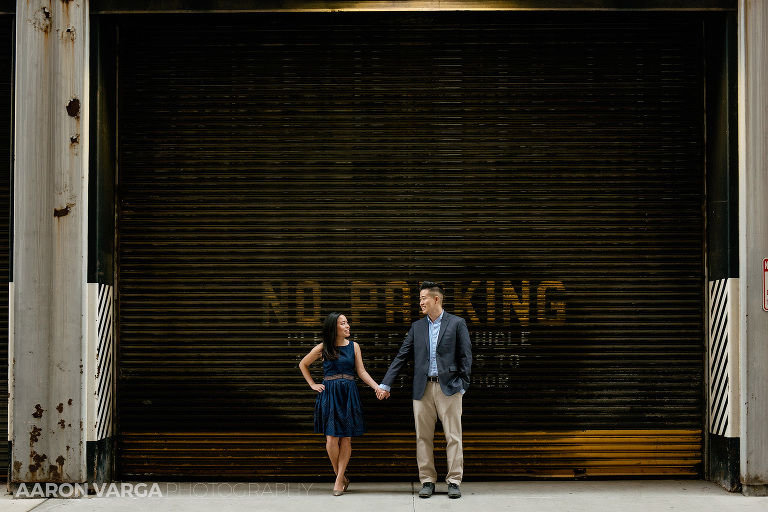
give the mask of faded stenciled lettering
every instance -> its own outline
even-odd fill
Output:
[[[287,323],[288,319],[287,314],[287,304],[289,300],[289,296],[285,291],[285,284],[281,283],[277,286],[281,293],[275,290],[275,286],[272,282],[267,281],[263,282],[261,301],[262,307],[262,313],[261,318],[266,323],[270,323],[273,318],[278,323]]]
[[[253,302],[261,308],[254,316],[263,323],[287,326],[314,327],[319,325],[323,315],[331,309],[348,309],[351,323],[359,325],[407,326],[421,315],[416,302],[418,283],[410,284],[404,280],[378,282],[367,280],[354,280],[346,284],[324,284],[315,280],[301,280],[296,282],[274,281],[263,281],[259,287],[262,295]],[[490,280],[445,283],[446,297],[446,309],[464,318],[470,326],[514,326],[527,327],[533,324],[556,326],[566,323],[566,285],[560,280]]]
[[[296,298],[297,322],[300,326],[313,326],[317,325],[322,321],[321,300],[321,289],[320,284],[316,281],[300,281],[296,289],[297,294]]]
[[[564,292],[566,287],[559,281],[544,281],[539,284],[537,291],[537,319],[539,323],[554,325],[565,323],[565,302],[561,300],[548,300],[548,291],[553,290]]]
[[[476,289],[480,285],[480,281],[473,281],[467,285],[460,283],[455,283],[454,301],[455,305],[454,314],[464,317],[468,323],[480,323],[480,320],[475,310],[472,299]]]
[[[374,282],[361,281],[352,281],[350,288],[350,297],[351,301],[350,308],[350,322],[353,324],[359,324],[363,315],[369,312],[375,315],[380,306],[378,303],[378,286]]]
[[[410,288],[405,281],[388,281],[385,286],[385,317],[386,323],[392,325],[396,324],[396,317],[401,317],[401,323],[408,326],[411,322],[411,310],[412,304],[411,299]]]
[[[513,311],[521,326],[529,326],[530,298],[530,285],[527,280],[523,280],[519,288],[521,292],[518,294],[515,288],[510,281],[504,281],[502,289],[503,291],[503,300],[504,324],[508,325],[512,322],[511,318]]]
[[[525,357],[526,349],[531,346],[528,336],[529,332],[480,330],[472,332],[473,354],[473,363],[472,386],[487,388],[506,388],[510,386],[514,373],[520,366]]]

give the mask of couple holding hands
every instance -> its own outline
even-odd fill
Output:
[[[461,496],[459,485],[463,475],[462,423],[462,398],[469,385],[472,359],[470,338],[465,320],[443,310],[444,293],[441,285],[426,280],[420,287],[420,307],[424,317],[413,323],[401,347],[379,385],[365,370],[359,345],[349,340],[350,326],[345,316],[338,313],[331,313],[326,317],[323,327],[323,342],[312,349],[299,364],[302,373],[312,389],[318,392],[315,406],[314,431],[326,434],[326,448],[336,476],[333,494],[340,497],[350,484],[345,473],[351,454],[351,437],[362,435],[365,431],[360,399],[355,381],[355,373],[368,385],[372,387],[380,400],[388,398],[397,374],[408,360],[414,360],[413,393],[413,407],[417,440],[417,461],[422,488],[419,497],[428,498],[434,493],[437,476],[434,461],[433,444],[435,427],[438,417],[442,423],[446,439],[448,496],[455,499]],[[309,373],[309,364],[323,358],[324,379],[322,384],[316,384]]]

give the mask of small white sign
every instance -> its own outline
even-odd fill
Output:
[[[768,258],[763,260],[763,309],[768,312]]]

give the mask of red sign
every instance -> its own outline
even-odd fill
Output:
[[[768,258],[763,260],[763,309],[768,312]]]

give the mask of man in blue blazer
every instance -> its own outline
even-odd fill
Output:
[[[472,360],[471,345],[468,329],[464,319],[443,310],[444,293],[442,286],[434,282],[424,281],[420,290],[420,307],[425,316],[413,323],[398,353],[393,360],[377,391],[379,399],[388,398],[396,376],[405,363],[412,358],[414,362],[413,391],[413,407],[417,438],[417,459],[420,480],[423,486],[418,496],[428,498],[433,494],[437,477],[434,461],[434,435],[435,427],[438,417],[442,423],[446,440],[448,497],[458,499],[461,495],[459,486],[463,476],[463,457],[461,416],[463,395],[469,386]]]

